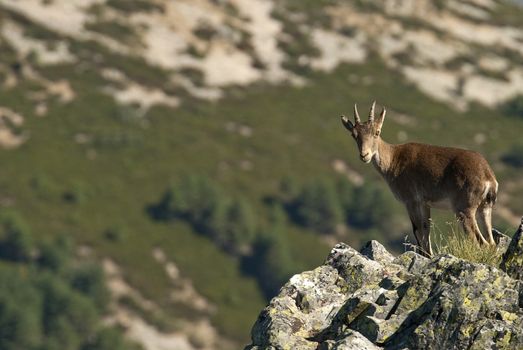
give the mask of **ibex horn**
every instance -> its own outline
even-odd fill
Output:
[[[361,122],[361,121],[357,108],[357,104],[354,104],[354,116],[356,124],[360,124]]]
[[[384,119],[386,113],[386,109],[383,107],[381,112],[380,114],[380,118],[383,119]]]
[[[374,121],[375,115],[374,117],[375,107],[376,101],[373,101],[370,111],[369,116],[369,121]]]

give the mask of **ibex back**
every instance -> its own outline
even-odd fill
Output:
[[[491,218],[492,208],[496,200],[498,185],[494,173],[485,158],[479,153],[462,149],[415,143],[395,145],[389,144],[382,140],[380,135],[386,112],[384,108],[378,117],[374,117],[375,103],[372,104],[368,121],[362,123],[355,104],[354,109],[355,124],[342,115],[342,123],[350,132],[357,144],[361,160],[366,163],[372,163],[388,184],[395,197],[405,205],[411,221],[414,235],[421,253],[427,256],[432,255],[430,236],[430,207],[452,209],[461,222],[464,230],[472,239],[482,244],[495,244],[492,234]],[[476,215],[485,235],[482,235],[476,220]]]

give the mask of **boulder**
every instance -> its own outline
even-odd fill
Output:
[[[523,217],[521,223],[517,231],[514,235],[505,253],[502,258],[501,267],[504,271],[512,277],[516,279],[523,280]]]
[[[386,249],[382,244],[375,240],[371,240],[361,248],[360,252],[362,255],[367,257],[382,264],[386,264],[390,263],[394,260],[394,256],[386,250]]]
[[[496,229],[493,229],[492,232],[494,240],[496,243],[500,251],[505,252],[507,249],[511,241],[511,237],[510,237]]]

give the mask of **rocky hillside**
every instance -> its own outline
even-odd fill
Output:
[[[437,256],[430,260],[410,251],[395,257],[376,241],[369,242],[359,252],[343,243],[338,244],[333,248],[324,265],[312,270],[293,276],[280,292],[261,313],[252,330],[252,344],[245,349],[336,349],[340,350],[365,349],[523,349],[523,275],[523,221],[503,256],[501,268],[471,263],[449,255]]]
[[[32,66],[49,66],[85,61],[78,43],[90,42],[98,47],[101,74],[110,84],[103,89],[123,104],[135,103],[146,109],[155,104],[177,107],[186,93],[197,98],[215,100],[223,97],[226,86],[246,86],[256,82],[287,83],[300,86],[308,82],[302,74],[308,70],[330,72],[343,62],[362,63],[377,54],[386,64],[431,97],[460,109],[466,109],[471,101],[492,107],[523,92],[522,46],[523,34],[521,15],[522,10],[506,1],[495,0],[437,1],[376,0],[299,2],[295,1],[239,0],[160,1],[90,0],[67,1],[63,0],[0,0],[0,7],[5,13],[0,24],[0,39],[22,59],[32,58]],[[165,72],[163,87],[140,79],[116,62],[103,59],[104,50],[117,56],[138,59]],[[65,86],[61,89],[64,102],[74,97],[73,91],[66,95]],[[9,73],[9,68],[0,64],[0,72]],[[8,77],[8,84],[15,84],[15,77]]]

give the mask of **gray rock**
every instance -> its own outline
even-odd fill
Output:
[[[505,253],[502,258],[501,268],[508,274],[512,277],[516,279],[523,280],[523,217],[521,223],[517,231],[514,235]]]
[[[394,260],[394,256],[386,250],[386,249],[382,244],[375,240],[371,240],[371,241],[364,245],[360,251],[362,255],[367,257],[382,264],[389,264]]]
[[[396,257],[393,261],[394,263],[404,267],[409,273],[419,274],[425,266],[429,261],[429,259],[413,251],[408,251]]]
[[[360,253],[344,243],[338,243],[331,251],[324,264],[331,266],[337,270],[339,275],[347,282],[348,292],[353,292],[365,285],[369,285],[377,282],[383,274],[383,265],[360,254]]]
[[[340,335],[340,339],[336,341],[332,340],[329,340],[321,344],[320,350],[380,350],[384,349],[378,346],[377,346],[370,341],[364,336],[358,332],[353,330],[348,329],[347,331]]]
[[[342,306],[347,297],[347,283],[340,277],[335,269],[328,265],[324,265],[313,270],[292,277],[290,281],[282,288],[279,295],[272,299],[270,303],[259,316],[252,330],[253,345],[262,346],[273,346],[279,349],[316,349],[317,343],[307,340],[316,335],[329,326],[338,309]]]
[[[322,349],[326,350],[379,349],[513,349],[523,349],[523,282],[514,278],[517,274],[512,270],[520,257],[521,239],[515,236],[506,255],[509,275],[502,270],[482,264],[474,264],[448,255],[438,256],[428,259],[413,252],[407,252],[394,259],[379,242],[370,242],[359,252],[343,243],[336,245],[327,258],[324,265],[313,270],[293,276],[280,292],[261,313],[252,330],[252,344],[245,349]]]
[[[437,343],[439,348],[462,349],[472,346],[479,348],[490,349],[492,344],[497,344],[506,333],[508,338],[507,348],[523,347],[523,339],[518,339],[515,325],[523,322],[523,312],[518,304],[518,282],[496,268],[480,264],[474,264],[449,256],[444,256],[433,259],[425,269],[423,275],[417,275],[406,283],[407,287],[394,313],[401,315],[408,315],[400,327],[385,343],[386,347],[434,348]],[[499,331],[488,336],[479,336],[486,324],[495,324]]]
[[[511,241],[511,237],[508,236],[501,232],[496,229],[493,229],[492,232],[494,240],[495,241],[500,252],[505,252],[507,249]]]

